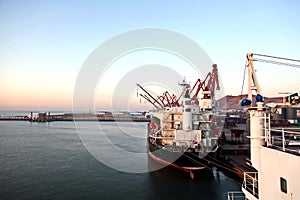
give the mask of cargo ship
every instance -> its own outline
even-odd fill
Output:
[[[172,167],[189,173],[190,177],[194,179],[197,173],[203,169],[211,167],[207,156],[215,156],[219,148],[218,142],[221,131],[219,127],[223,127],[224,120],[216,116],[215,108],[214,91],[220,89],[218,80],[217,65],[214,64],[212,72],[209,72],[206,78],[202,82],[199,78],[192,88],[184,79],[180,84],[182,91],[178,99],[175,94],[171,95],[166,91],[163,95],[156,98],[146,89],[139,84],[136,85],[142,89],[145,94],[139,94],[149,102],[154,105],[154,109],[149,112],[151,119],[148,125],[148,153],[150,158],[166,166]]]

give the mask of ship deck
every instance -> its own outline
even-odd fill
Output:
[[[265,145],[265,146],[269,148],[298,156],[300,156],[300,128],[298,127],[280,127],[282,128],[277,128],[271,129],[271,135],[270,142]]]
[[[284,148],[279,146],[270,146],[267,148],[269,148],[280,151],[287,153],[292,154],[296,156],[300,156],[300,146],[288,146]]]

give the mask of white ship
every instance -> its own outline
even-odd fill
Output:
[[[299,95],[296,93],[287,97],[287,102],[280,104],[275,104],[265,105],[262,96],[260,95],[260,89],[254,67],[253,62],[262,59],[260,58],[282,59],[278,57],[257,54],[247,54],[248,64],[247,63],[248,73],[248,98],[241,101],[242,106],[248,106],[248,110],[250,117],[250,137],[251,165],[255,170],[251,172],[245,172],[242,187],[242,194],[238,192],[228,192],[228,200],[246,199],[249,200],[300,200],[300,148],[298,139],[300,138],[300,128],[294,127],[271,127],[271,118],[276,116],[279,111],[286,111],[296,113],[297,109],[300,109],[299,102]],[[252,105],[252,91],[256,91],[256,105]],[[283,58],[286,61],[300,62],[300,61]],[[288,64],[276,61],[276,64]],[[261,57],[257,59],[253,59],[253,56]],[[294,68],[296,66],[300,67],[299,65],[293,64]],[[291,122],[296,121],[291,118]]]

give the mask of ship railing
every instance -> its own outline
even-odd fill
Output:
[[[242,187],[248,191],[248,192],[257,198],[258,198],[258,172],[244,172],[244,178],[243,182]]]
[[[239,191],[231,191],[226,194],[228,194],[227,196],[227,200],[246,200],[246,198],[243,192]]]
[[[276,136],[271,136],[271,134],[266,138],[268,147],[272,147],[278,149],[285,152],[294,154],[300,156],[300,133],[300,128],[275,128],[270,130],[274,135],[278,135]],[[294,136],[296,136],[296,138],[299,138],[298,140],[293,140]]]

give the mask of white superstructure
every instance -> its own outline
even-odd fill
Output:
[[[250,138],[251,164],[255,169],[257,171],[245,172],[242,187],[242,191],[245,197],[241,197],[239,194],[232,192],[228,192],[228,200],[239,199],[258,200],[300,200],[300,146],[294,145],[298,143],[293,141],[300,137],[300,128],[294,127],[289,127],[275,128],[271,127],[271,115],[273,114],[274,110],[283,108],[300,109],[299,102],[286,105],[272,105],[272,107],[264,106],[263,97],[259,95],[260,89],[253,65],[252,58],[253,54],[247,54],[248,64],[248,87],[249,99],[241,101],[243,106],[248,105],[248,111],[250,115]],[[252,105],[252,90],[255,90],[257,94],[256,101],[256,105]],[[273,57],[271,56],[263,55],[267,57]]]
[[[214,113],[210,109],[206,110],[202,108],[197,104],[192,104],[192,99],[190,93],[189,85],[184,82],[181,86],[183,87],[182,104],[181,106],[165,107],[163,109],[150,111],[151,117],[152,118],[150,128],[150,132],[149,136],[151,140],[156,140],[152,143],[157,143],[159,139],[159,144],[164,145],[165,149],[169,147],[173,149],[175,145],[184,151],[188,150],[192,150],[196,152],[204,151],[202,152],[214,151],[216,150],[216,146],[220,131],[213,133],[212,126],[212,117]],[[224,122],[220,121],[217,123],[215,128],[217,128]],[[210,104],[209,108],[213,107]]]
[[[186,90],[184,95],[183,98],[183,119],[182,123],[183,127],[183,130],[192,130],[192,110],[191,99],[189,94],[189,90]]]
[[[269,110],[270,109],[260,106],[249,108],[251,122],[250,125],[251,162],[253,167],[258,171],[256,172],[245,172],[244,179],[242,187],[242,191],[245,195],[246,199],[252,200],[256,200],[260,199],[265,200],[279,200],[286,199],[293,200],[300,199],[300,147],[287,145],[292,141],[295,135],[300,135],[300,128],[273,128],[269,126],[270,119]]]

